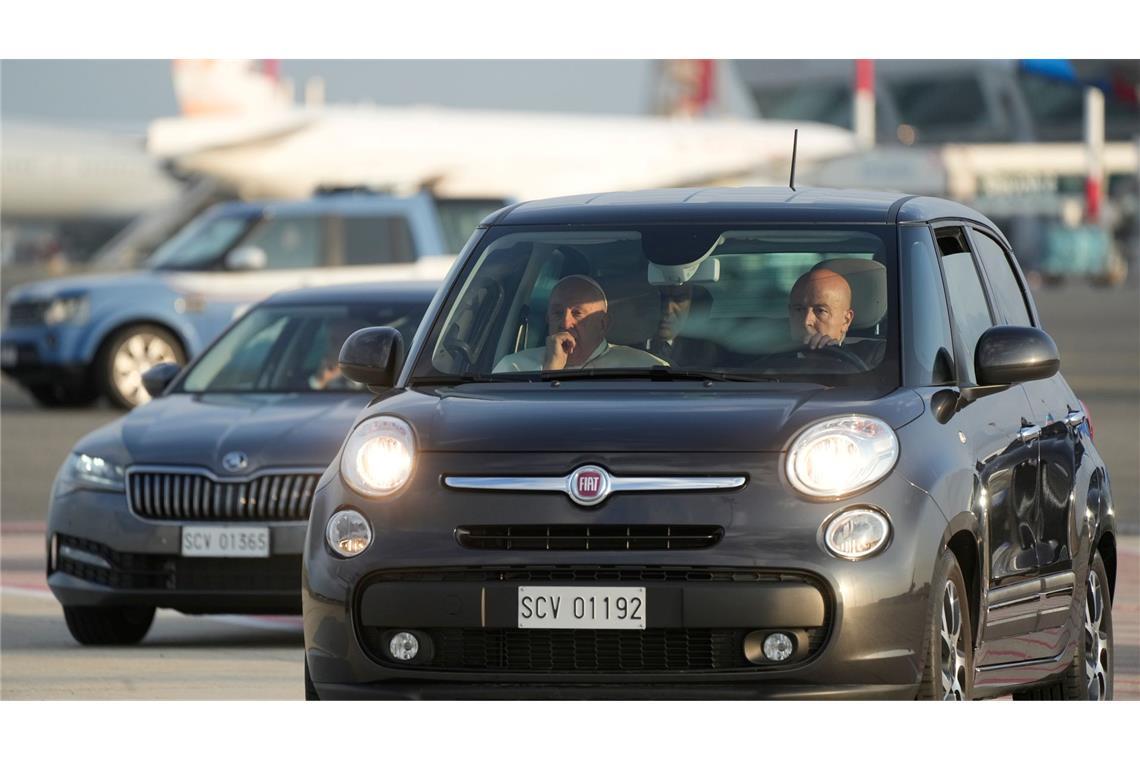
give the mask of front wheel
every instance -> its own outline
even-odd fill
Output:
[[[113,405],[126,409],[131,409],[149,401],[151,397],[142,385],[142,375],[154,365],[170,362],[182,365],[186,364],[186,357],[180,342],[169,330],[155,325],[140,324],[126,327],[113,335],[106,343],[96,359],[95,371],[104,394]]]
[[[138,643],[145,636],[152,624],[155,614],[154,607],[85,607],[64,605],[65,619],[69,632],[78,643],[86,645],[126,645]]]
[[[1083,625],[1078,633],[1076,651],[1061,680],[1014,692],[1014,700],[1079,700],[1100,701],[1113,699],[1113,639],[1111,601],[1106,570],[1099,552],[1094,552],[1085,583]]]
[[[931,598],[925,636],[925,662],[922,680],[916,698],[922,700],[963,701],[972,699],[973,687],[973,645],[970,607],[962,573],[954,554],[946,549],[939,558],[931,588]]]

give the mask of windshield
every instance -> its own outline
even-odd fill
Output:
[[[258,307],[245,316],[201,357],[187,375],[177,392],[237,392],[280,393],[318,391],[364,391],[364,387],[341,375],[337,361],[342,344],[355,330],[375,326],[390,326],[400,331],[406,345],[410,343],[427,306],[427,301],[376,305],[287,305]]]
[[[156,250],[147,261],[147,266],[156,269],[196,269],[205,268],[216,260],[232,246],[259,220],[259,216],[228,216],[208,215],[194,220]]]
[[[453,290],[411,378],[537,379],[547,377],[698,377],[895,386],[898,382],[897,333],[894,316],[894,228],[880,225],[854,228],[649,225],[635,229],[494,227],[473,254],[467,273]]]

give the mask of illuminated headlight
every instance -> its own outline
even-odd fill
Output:
[[[825,544],[832,553],[847,559],[861,559],[877,553],[886,543],[890,535],[889,522],[883,514],[873,509],[861,508],[853,508],[840,513],[827,524],[824,533]]]
[[[69,322],[83,322],[87,319],[89,302],[86,295],[55,298],[51,301],[44,312],[43,320],[45,324],[51,325]]]
[[[409,425],[398,418],[387,416],[380,416],[363,421],[352,433],[345,446],[341,459],[341,473],[347,484],[360,494],[371,497],[382,497],[394,493],[407,483],[413,469],[415,450],[414,436]]]
[[[805,430],[793,443],[790,448],[786,466],[787,477],[793,486],[804,494],[815,497],[841,497],[871,485],[883,478],[893,467],[898,457],[898,442],[894,432],[884,421],[870,416],[852,415],[822,421]]]
[[[76,452],[70,455],[60,472],[61,485],[69,491],[82,488],[95,490],[118,491],[125,491],[125,483],[124,468],[101,457]]]
[[[326,527],[326,540],[330,548],[337,554],[346,558],[356,556],[365,550],[370,544],[372,540],[372,531],[366,518],[356,510],[344,509],[333,514]]]

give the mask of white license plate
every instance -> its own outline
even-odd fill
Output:
[[[0,349],[0,366],[9,367],[15,366],[18,362],[18,347],[15,345],[3,345]]]
[[[214,557],[270,557],[269,526],[196,526],[182,528],[181,556]]]
[[[581,629],[646,629],[645,587],[520,587],[518,591],[518,628]]]

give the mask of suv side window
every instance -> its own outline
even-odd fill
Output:
[[[411,230],[406,218],[398,216],[379,217],[375,216],[347,216],[342,219],[344,264],[350,266],[373,265],[396,263],[411,263],[415,261],[415,249]]]
[[[1025,297],[1007,254],[1000,244],[987,235],[977,230],[972,230],[971,236],[977,249],[994,294],[997,309],[1004,314],[1006,322],[1011,325],[1024,326],[1033,326],[1026,303]]]
[[[908,385],[921,386],[954,383],[953,341],[943,284],[931,229],[925,226],[905,226],[900,228],[900,260],[905,284],[903,288],[904,334],[904,370]]]
[[[976,383],[974,363],[974,354],[978,339],[985,330],[994,325],[984,289],[963,229],[959,227],[938,229],[936,234],[958,350],[960,382]]]
[[[257,227],[243,244],[261,248],[266,254],[267,261],[266,269],[314,268],[322,266],[321,219],[314,217],[271,218]]]

